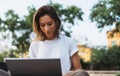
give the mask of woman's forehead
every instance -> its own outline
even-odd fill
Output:
[[[45,15],[43,16],[39,19],[40,24],[41,23],[52,22],[54,21],[49,15]]]

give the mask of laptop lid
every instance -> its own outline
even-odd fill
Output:
[[[60,59],[37,59],[23,58],[5,58],[5,61],[7,65],[8,69],[10,72],[12,76],[62,76],[61,68],[60,63]]]

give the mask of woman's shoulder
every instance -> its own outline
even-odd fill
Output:
[[[62,39],[68,42],[72,40],[72,38],[70,37],[65,36],[67,35],[60,35],[60,39]]]
[[[42,42],[38,40],[33,40],[29,43],[32,45],[36,45]]]

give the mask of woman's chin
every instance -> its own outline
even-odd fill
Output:
[[[47,40],[51,40],[55,38],[52,36],[47,36]]]

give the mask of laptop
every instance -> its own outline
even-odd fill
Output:
[[[11,76],[62,76],[61,66],[60,63],[60,59],[38,59],[24,58],[5,58],[5,61],[7,65],[9,72],[10,70]]]

